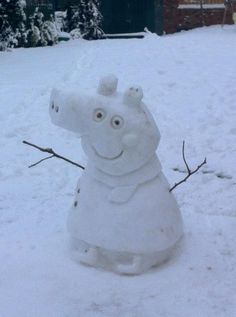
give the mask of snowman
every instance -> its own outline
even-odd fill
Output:
[[[73,204],[69,212],[68,227],[74,252],[79,262],[91,266],[104,268],[122,274],[140,274],[157,265],[167,260],[171,255],[183,233],[183,227],[181,214],[173,194],[169,192],[169,185],[164,175],[156,152],[160,139],[160,133],[146,105],[142,102],[143,96],[142,88],[138,86],[132,86],[123,93],[117,92],[118,80],[113,74],[100,79],[97,92],[92,95],[86,95],[77,91],[53,90],[51,95],[50,108],[50,115],[53,123],[59,126],[77,133],[81,138],[83,149],[88,158],[87,166],[79,179]]]

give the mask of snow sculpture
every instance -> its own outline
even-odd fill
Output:
[[[161,170],[161,165],[156,154],[156,150],[160,140],[160,133],[153,119],[146,106],[142,101],[143,96],[142,87],[131,87],[123,94],[117,92],[117,77],[110,75],[101,79],[99,85],[97,93],[92,96],[87,96],[78,92],[53,90],[50,105],[50,114],[53,123],[59,126],[75,132],[81,136],[82,146],[88,158],[88,164],[77,186],[74,203],[69,212],[68,225],[73,247],[80,262],[88,265],[106,268],[122,274],[139,274],[168,259],[183,233],[182,218],[174,196],[169,191],[169,185]]]

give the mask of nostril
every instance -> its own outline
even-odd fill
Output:
[[[56,113],[57,112],[59,112],[59,107],[57,105],[55,108]]]
[[[54,103],[52,103],[51,108],[54,109]]]

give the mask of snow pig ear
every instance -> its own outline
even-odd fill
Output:
[[[139,86],[133,86],[126,90],[126,92],[124,94],[123,100],[124,104],[128,105],[129,106],[139,106],[143,97],[143,91],[141,87]]]
[[[97,89],[98,94],[105,96],[109,96],[113,95],[117,91],[118,79],[115,75],[110,74],[110,75],[105,76],[100,79],[99,83],[98,90]]]

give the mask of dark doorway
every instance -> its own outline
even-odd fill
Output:
[[[155,0],[101,0],[101,9],[103,16],[103,29],[105,33],[109,33],[113,34],[118,33],[125,33],[142,32],[146,26],[152,32],[156,31],[155,28],[155,23],[156,9],[154,5]]]

